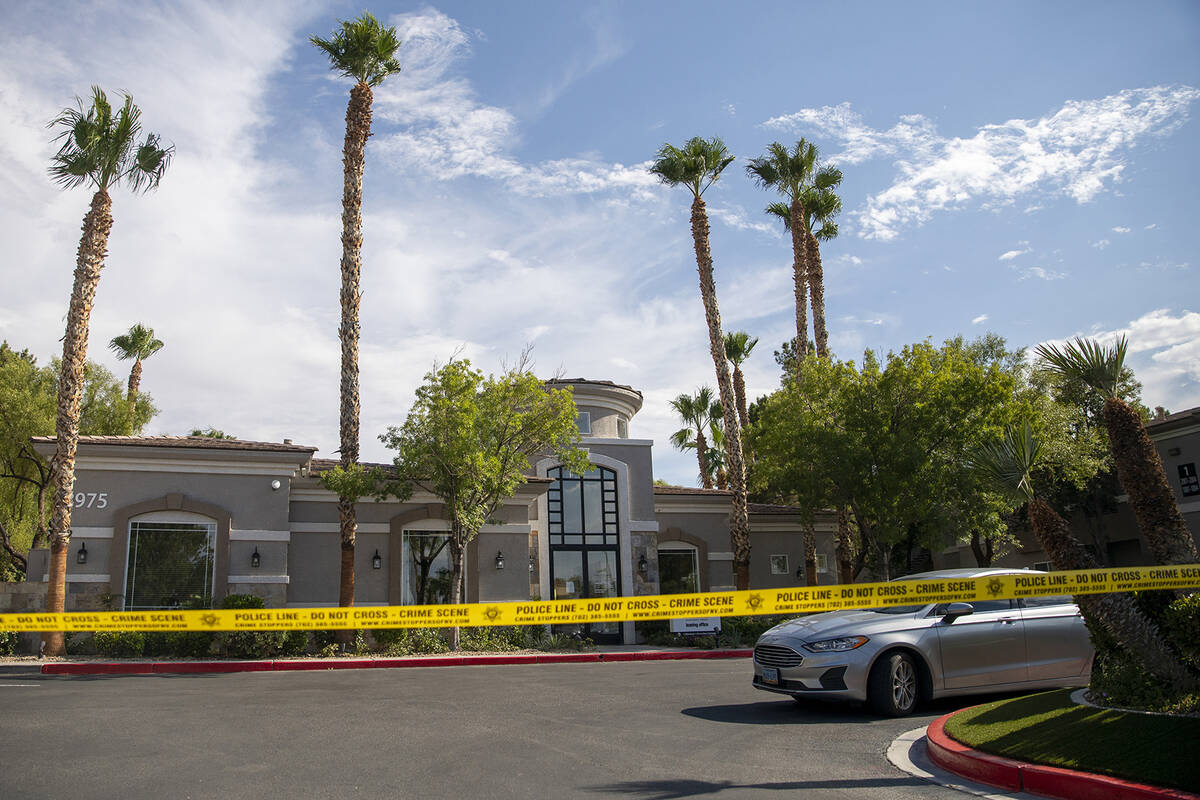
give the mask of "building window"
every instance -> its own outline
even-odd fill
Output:
[[[453,567],[449,548],[450,536],[447,532],[425,531],[406,531],[402,533],[403,574],[402,583],[402,605],[415,605],[447,604],[451,602]]]
[[[770,555],[769,559],[771,574],[776,575],[789,575],[788,558],[787,554],[778,554],[776,555]]]
[[[548,477],[555,480],[548,493],[548,525],[551,545],[569,545],[616,546],[618,533],[617,510],[616,475],[613,470],[597,467],[583,475],[576,475],[561,466],[548,471]]]
[[[215,569],[216,523],[155,521],[134,521],[130,523],[124,608],[129,611],[183,608],[212,608]]]
[[[700,592],[698,552],[695,547],[672,542],[670,546],[660,546],[658,554],[660,594],[688,594]]]
[[[617,436],[621,439],[628,439],[628,421],[623,418],[619,417],[617,419]]]
[[[1052,567],[1051,562],[1047,561],[1041,562],[1036,562],[1032,565],[1032,569],[1041,571],[1048,572],[1052,571]]]
[[[816,559],[816,568],[818,572],[828,572],[828,561],[827,554],[823,553],[817,553],[815,557]]]
[[[578,412],[577,415],[576,420],[579,431],[582,435],[590,435],[592,431],[591,428],[591,417],[590,412]]]
[[[1180,479],[1181,491],[1183,496],[1191,496],[1200,495],[1200,479],[1198,479],[1195,463],[1179,464],[1178,469]]]

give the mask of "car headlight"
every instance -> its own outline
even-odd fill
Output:
[[[851,636],[806,643],[802,646],[813,653],[838,652],[852,650],[861,646],[868,641],[868,637],[864,636]]]

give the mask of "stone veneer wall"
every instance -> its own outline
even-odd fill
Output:
[[[659,585],[657,533],[651,532],[632,532],[630,536],[631,548],[631,560],[633,567],[634,595],[654,595],[659,593]],[[644,573],[638,570],[639,560],[644,556],[648,565]]]

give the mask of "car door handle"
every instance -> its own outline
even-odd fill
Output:
[[[1016,620],[1011,619],[1000,619],[999,622],[1005,625],[1014,625]]]

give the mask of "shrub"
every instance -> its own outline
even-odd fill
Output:
[[[1180,653],[1185,663],[1194,669],[1200,670],[1200,592],[1175,599],[1164,611],[1162,617],[1162,625],[1169,637]]]
[[[570,635],[560,633],[551,635],[543,644],[543,648],[547,650],[558,651],[586,652],[595,651],[597,647],[594,641],[579,634]]]
[[[235,658],[262,659],[281,654],[286,636],[285,631],[223,631],[216,634],[217,647],[224,655]],[[225,597],[221,604],[221,609],[260,609],[265,607],[262,598],[251,594],[232,594]]]
[[[18,643],[19,634],[15,632],[4,631],[0,631],[0,656],[7,656],[15,654]]]
[[[434,654],[447,652],[449,647],[440,630],[433,628],[414,628],[412,629],[402,629],[403,636],[393,641],[388,647],[386,651],[388,655],[395,656]]]
[[[281,654],[288,656],[298,656],[303,655],[307,652],[309,641],[309,635],[307,631],[303,630],[292,630],[285,633],[283,642],[281,648]]]
[[[463,628],[460,643],[460,649],[469,652],[509,652],[524,649],[524,632],[513,628],[495,627],[485,627],[471,628]]]
[[[145,636],[143,632],[137,631],[97,631],[94,635],[94,641],[97,652],[101,655],[109,657],[136,657],[142,655],[145,647]]]

